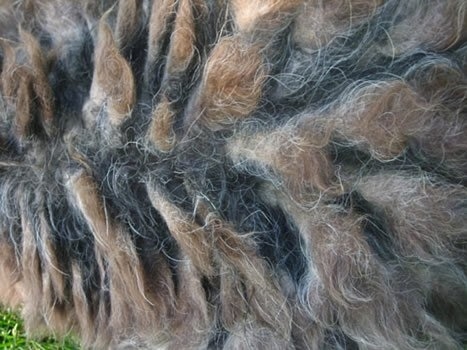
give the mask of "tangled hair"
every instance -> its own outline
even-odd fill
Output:
[[[85,348],[210,349],[461,349],[467,340],[467,8],[466,0],[20,0],[0,2],[0,302],[20,309],[30,336],[75,333]]]

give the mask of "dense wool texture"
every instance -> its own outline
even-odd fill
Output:
[[[0,2],[0,303],[21,309],[30,336],[76,334],[85,348],[210,349],[461,349],[467,340],[467,7],[464,0],[21,0]]]

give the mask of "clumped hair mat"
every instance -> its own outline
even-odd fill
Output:
[[[20,309],[30,336],[75,333],[84,348],[96,349],[369,350],[463,349],[467,337],[467,4],[464,0],[17,0],[0,2],[0,304]]]

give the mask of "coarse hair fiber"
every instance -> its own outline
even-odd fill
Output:
[[[467,1],[457,0],[0,0],[0,305],[20,309],[29,337],[74,335],[85,349],[368,350],[465,349],[467,334]]]

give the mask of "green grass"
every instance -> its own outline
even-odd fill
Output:
[[[20,317],[16,314],[5,310],[0,310],[0,349],[48,350],[78,350],[79,348],[76,342],[69,338],[62,341],[58,341],[52,338],[47,338],[39,341],[37,340],[26,339],[22,321]]]

